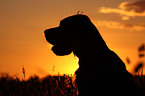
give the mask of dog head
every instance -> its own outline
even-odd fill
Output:
[[[88,42],[94,38],[98,38],[98,41],[101,36],[100,36],[98,31],[91,21],[88,16],[84,15],[72,15],[74,16],[70,16],[60,21],[60,25],[58,27],[47,29],[44,31],[46,39],[50,44],[55,45],[52,47],[52,51],[57,55],[61,55],[59,56],[66,55],[70,54],[73,50],[74,44],[81,44],[83,42]],[[99,35],[98,37],[96,36]],[[95,33],[94,31],[95,29]]]

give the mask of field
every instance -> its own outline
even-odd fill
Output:
[[[11,77],[5,74],[6,75],[1,76],[0,81],[0,96],[77,96],[77,89],[76,85],[75,80],[73,82],[73,77],[65,76],[67,75],[61,76],[50,76],[50,75],[46,77],[41,79],[37,76],[30,77],[27,81],[23,80],[20,81],[19,78],[15,77]]]
[[[41,79],[37,76],[30,77],[28,80],[21,80],[20,82],[19,78],[15,77],[12,77],[6,74],[5,75],[1,75],[0,80],[0,96],[77,96],[78,92],[75,81],[74,77],[70,76],[65,76],[67,75],[61,76],[50,76],[50,75],[46,77]],[[145,94],[145,76],[141,75],[142,76],[136,75],[134,78],[140,87],[144,92]]]

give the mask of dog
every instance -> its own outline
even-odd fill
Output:
[[[67,17],[60,21],[60,25],[58,27],[47,29],[44,32],[46,39],[49,43],[53,45],[52,50],[55,54],[61,56],[68,55],[73,52],[79,59],[79,67],[77,71],[75,72],[76,76],[76,81],[78,89],[79,96],[96,96],[100,95],[103,96],[107,95],[114,96],[122,96],[126,95],[131,96],[144,96],[144,95],[134,80],[132,75],[127,71],[125,65],[121,59],[117,56],[117,54],[109,49],[99,32],[90,19],[87,15],[79,14]]]

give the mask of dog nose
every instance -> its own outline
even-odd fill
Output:
[[[57,32],[57,35],[60,28],[58,27],[53,27],[55,28],[50,28],[45,30],[44,32],[45,34],[50,33],[48,34],[55,33],[56,34]]]
[[[53,45],[58,45],[56,44],[60,43],[60,38],[61,38],[59,33],[61,33],[57,31],[59,31],[57,26],[56,28],[55,26],[55,28],[46,29],[44,32],[45,37],[47,41]]]

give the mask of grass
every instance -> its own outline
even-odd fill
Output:
[[[37,76],[30,77],[28,80],[24,80],[20,81],[19,78],[11,77],[10,76],[6,74],[7,75],[2,75],[0,78],[0,96],[77,96],[77,92],[78,93],[75,81],[73,81],[73,77],[65,76],[67,75],[61,76],[50,76],[50,75],[42,79],[41,79]]]
[[[65,76],[50,76],[50,75],[46,77],[41,79],[37,76],[30,77],[28,80],[24,80],[20,81],[18,77],[12,77],[7,74],[3,74],[5,75],[1,75],[0,80],[0,96],[77,96],[78,92],[74,78],[69,76],[63,75]],[[143,75],[135,75],[134,78],[137,83],[143,91],[145,94],[145,76]]]

